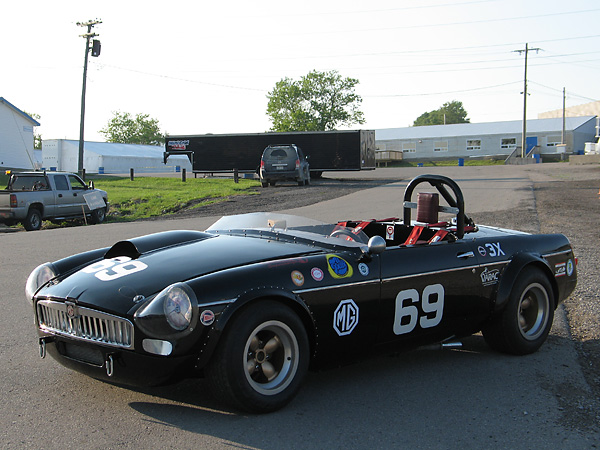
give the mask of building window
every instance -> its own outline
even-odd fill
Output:
[[[448,141],[434,141],[434,149],[433,147],[434,152],[447,152],[448,150]]]
[[[503,138],[501,142],[501,148],[504,149],[515,149],[516,147],[516,138]]]
[[[562,137],[560,136],[548,136],[547,138],[547,142],[546,146],[549,147],[554,147],[558,145],[562,144]]]
[[[481,140],[467,140],[466,143],[466,150],[469,151],[480,150],[481,148]]]
[[[402,152],[405,153],[415,153],[416,151],[416,143],[402,143]]]

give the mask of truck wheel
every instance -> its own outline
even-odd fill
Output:
[[[268,186],[268,181],[264,180],[266,181],[262,181],[261,179],[261,185],[263,188],[267,188]]]
[[[540,270],[536,268],[524,269],[517,279],[511,292],[509,300],[504,310],[487,325],[482,330],[484,338],[490,347],[501,352],[518,355],[528,354],[537,351],[546,340],[552,325],[554,313],[554,302],[553,291],[547,276]]]
[[[298,316],[286,306],[274,301],[261,301],[248,307],[243,314],[238,314],[226,327],[225,334],[219,343],[211,361],[205,370],[208,380],[215,393],[233,406],[250,412],[259,413],[271,412],[281,408],[292,400],[300,388],[308,368],[309,358],[309,345],[306,331]]]
[[[106,215],[106,208],[100,208],[93,211],[92,210],[91,217],[91,223],[94,224],[98,224],[102,223],[105,219]]]
[[[25,230],[29,231],[33,231],[41,229],[42,219],[41,214],[39,210],[34,208],[31,208],[28,213],[23,223]]]

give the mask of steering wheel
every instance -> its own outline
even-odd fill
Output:
[[[333,231],[330,235],[331,237],[342,238],[348,241],[358,242],[362,242],[361,241],[357,235],[346,229],[338,229]]]

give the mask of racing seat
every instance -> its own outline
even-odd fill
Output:
[[[450,224],[447,222],[440,222],[438,213],[439,211],[439,194],[435,193],[419,193],[417,197],[417,214],[416,221],[423,225],[414,225],[410,234],[403,245],[416,245],[434,243],[442,240],[447,236],[449,232],[446,228]],[[425,229],[439,228],[432,234],[427,232],[430,236],[426,239],[421,239]]]

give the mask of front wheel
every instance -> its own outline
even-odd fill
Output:
[[[511,292],[509,300],[504,310],[488,324],[483,329],[483,335],[486,341],[493,349],[506,353],[521,355],[532,353],[538,350],[545,341],[551,328],[554,315],[554,300],[553,291],[547,276],[540,270],[536,268],[530,268],[525,270],[519,275]]]
[[[100,208],[93,211],[92,210],[91,217],[91,222],[94,224],[98,224],[102,223],[105,219],[106,215],[106,208]]]
[[[290,308],[274,301],[261,301],[246,308],[235,317],[227,326],[224,336],[218,345],[212,360],[206,369],[206,375],[211,386],[218,395],[234,406],[247,411],[257,413],[271,412],[281,408],[291,401],[297,393],[307,372],[309,360],[309,346],[306,331],[300,319]]]

